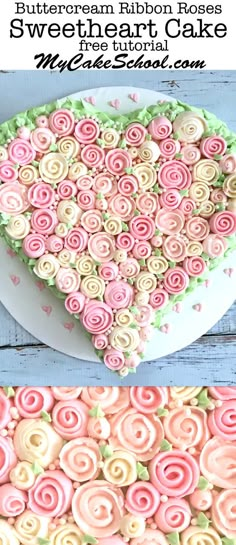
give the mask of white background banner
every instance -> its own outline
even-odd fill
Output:
[[[105,69],[166,69],[232,69],[236,69],[236,36],[235,32],[236,0],[211,0],[211,4],[204,0],[180,2],[174,0],[165,1],[147,0],[120,2],[116,0],[80,0],[80,3],[72,0],[54,0],[17,2],[13,0],[0,0],[0,27],[1,47],[0,70],[30,69],[73,70],[86,69],[96,70]]]

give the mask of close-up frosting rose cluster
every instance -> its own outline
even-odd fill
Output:
[[[233,146],[236,142],[229,131],[205,113],[174,102],[159,104],[148,111],[139,111],[136,116],[112,118],[95,110],[92,114],[81,107],[41,108],[39,113],[15,120],[15,133],[10,124],[0,140],[6,142],[0,146],[0,232],[10,246],[28,266],[35,276],[52,289],[55,294],[63,300],[66,310],[79,320],[89,335],[93,346],[108,368],[123,376],[135,370],[142,358],[158,314],[171,310],[174,303],[183,297],[205,278],[235,244],[236,222],[236,157]]]
[[[0,390],[0,545],[81,545],[85,544],[112,545],[217,545],[234,544],[236,537],[236,387],[119,387],[7,387]]]

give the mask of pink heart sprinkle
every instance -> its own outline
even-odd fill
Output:
[[[192,307],[195,311],[200,312],[202,311],[203,307],[204,306],[200,303],[193,305],[193,307]]]
[[[16,254],[11,248],[7,248],[7,250],[6,251],[9,256],[13,258],[17,255]]]
[[[67,322],[63,324],[65,329],[67,329],[70,333],[74,328],[74,323],[70,322]]]
[[[119,99],[115,99],[111,101],[110,100],[109,105],[112,107],[117,110],[120,108],[121,103]]]
[[[130,93],[128,96],[133,102],[138,103],[139,101],[140,95],[137,93]]]
[[[167,324],[163,324],[160,328],[160,331],[163,333],[168,334],[170,331],[171,327],[169,323],[165,323]]]
[[[204,283],[205,287],[208,288],[210,284],[210,280],[208,278]]]
[[[226,268],[228,269],[224,269],[224,272],[230,279],[233,274],[234,270],[233,268]]]
[[[20,278],[18,276],[14,275],[10,275],[11,280],[14,285],[14,286],[18,286],[20,282]]]
[[[36,281],[35,283],[37,287],[40,291],[42,291],[46,288],[43,282],[39,281]]]
[[[52,312],[52,308],[51,306],[47,306],[45,305],[41,307],[43,311],[48,315],[46,316],[50,316],[51,312]]]
[[[85,97],[84,100],[89,103],[93,105],[97,104],[96,103],[96,98],[93,96],[87,96],[89,97]]]
[[[172,310],[177,313],[180,313],[182,311],[182,307],[181,303],[177,303],[173,306]]]

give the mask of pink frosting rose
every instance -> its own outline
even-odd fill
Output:
[[[166,502],[161,504],[155,515],[155,521],[158,527],[162,531],[165,533],[180,532],[187,528],[190,524],[191,519],[192,515],[190,507],[188,503],[185,499],[177,498],[171,498]]]
[[[175,160],[171,160],[164,163],[160,168],[158,172],[158,180],[161,187],[165,188],[183,190],[187,189],[190,187],[192,179],[190,170],[188,168],[185,164],[179,161]]]
[[[166,138],[171,135],[172,129],[172,124],[168,118],[163,116],[162,116],[154,118],[149,124],[148,127],[148,131],[155,140],[162,140]]]
[[[216,154],[217,155],[224,155],[225,152],[227,148],[227,143],[223,137],[219,135],[214,135],[216,136],[212,136],[202,139],[202,140],[200,144],[200,149],[203,156],[208,158],[210,159],[214,159]]]
[[[187,452],[176,449],[173,451],[162,452],[153,457],[149,465],[150,480],[160,493],[172,497],[180,497],[191,494],[196,487],[200,476],[200,472],[198,464],[194,457]]]
[[[126,130],[125,131],[125,138],[128,145],[138,147],[145,141],[145,138],[147,133],[147,129],[142,125],[139,123],[135,122],[130,124],[129,124]]]
[[[8,438],[2,437],[0,434],[0,484],[4,484],[5,483],[9,480],[9,476],[10,472],[15,466],[17,462],[17,457],[15,452],[13,449],[12,441]]]
[[[120,309],[129,307],[132,304],[134,296],[134,291],[133,287],[124,281],[111,281],[106,287],[104,296],[106,304],[110,307],[114,309]]]
[[[62,136],[66,136],[71,135],[74,129],[75,119],[73,112],[70,110],[65,109],[61,108],[56,110],[50,114],[49,119],[49,125],[52,131],[61,137]]]
[[[158,407],[163,407],[167,404],[168,400],[168,392],[166,387],[148,387],[150,386],[143,387],[130,387],[130,397],[131,405],[137,409],[141,412],[145,414],[150,414],[157,411]]]
[[[12,404],[11,400],[7,397],[3,389],[1,387],[0,389],[0,429],[2,429],[6,427],[11,420],[10,407],[11,409]]]
[[[84,327],[89,333],[94,334],[100,334],[105,333],[111,328],[113,321],[113,314],[111,309],[109,305],[105,303],[96,301],[97,302],[91,301],[86,304],[82,313],[81,317],[81,321]]]
[[[24,418],[40,418],[42,411],[50,412],[54,404],[54,400],[52,392],[49,387],[21,387],[17,388],[14,400],[15,405],[20,415]]]
[[[89,415],[88,414],[88,407],[81,400],[75,399],[66,401],[64,400],[58,402],[54,407],[52,413],[52,421],[54,429],[65,439],[68,440],[78,437],[86,436],[86,432]]]
[[[129,512],[138,517],[143,517],[147,518],[152,517],[157,510],[159,506],[160,502],[160,495],[156,488],[149,482],[137,481],[129,486],[126,495],[125,507]]]
[[[25,506],[28,497],[26,492],[23,491],[16,488],[11,484],[8,483],[0,486],[0,515],[4,517],[15,517],[21,514],[25,510]]]
[[[106,366],[109,369],[113,371],[117,371],[121,369],[124,365],[124,355],[121,351],[113,349],[114,348],[107,348],[104,352],[104,362]]]
[[[85,144],[91,144],[95,142],[99,136],[100,130],[98,123],[94,120],[90,118],[91,119],[83,119],[77,122],[75,126],[75,131],[74,133],[76,138],[80,143]]]
[[[35,483],[28,493],[29,497],[28,508],[38,515],[50,517],[60,517],[70,509],[72,499],[74,490],[70,479],[60,470],[53,470],[55,471],[48,470],[37,477]]]

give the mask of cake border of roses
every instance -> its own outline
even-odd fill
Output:
[[[206,120],[208,128],[203,136],[222,135],[227,143],[227,153],[236,153],[236,134],[227,127],[226,123],[220,120],[213,114],[204,109],[191,106],[179,100],[171,101],[158,101],[156,105],[153,105],[136,110],[127,114],[110,114],[102,111],[82,99],[78,100],[67,98],[57,100],[41,106],[30,109],[18,114],[0,125],[0,145],[5,145],[9,143],[9,140],[17,136],[17,130],[22,126],[27,126],[31,131],[36,128],[36,118],[41,115],[47,115],[60,108],[64,108],[73,111],[76,119],[78,120],[84,117],[90,118],[96,116],[96,118],[103,128],[117,128],[123,131],[131,122],[140,122],[145,128],[156,116],[165,115],[172,123],[180,113],[188,111],[196,112]],[[152,327],[160,329],[164,317],[171,311],[174,304],[183,300],[187,295],[195,290],[197,286],[202,284],[207,280],[209,272],[218,267],[231,252],[236,249],[236,235],[227,236],[228,248],[220,258],[207,258],[207,269],[202,276],[190,279],[189,285],[180,295],[171,295],[168,303],[164,309],[155,311],[155,319]],[[7,225],[10,216],[0,212],[0,235],[6,243],[17,255],[20,260],[26,264],[29,271],[36,279],[37,277],[33,271],[35,264],[35,260],[28,257],[22,252],[22,240],[12,240],[7,234],[5,230],[5,225]],[[51,280],[42,280],[45,286],[49,288],[57,298],[65,300],[66,295],[58,290]],[[99,358],[103,361],[103,351],[94,349]],[[223,181],[217,183],[216,187],[223,187]],[[91,334],[84,330],[84,333],[91,339]],[[73,317],[79,320],[78,314],[72,314]],[[145,360],[145,355],[141,358]],[[133,372],[137,371],[132,369]]]

